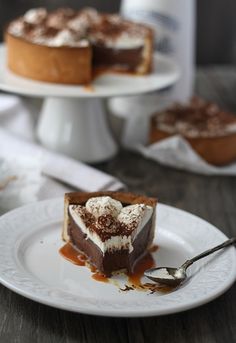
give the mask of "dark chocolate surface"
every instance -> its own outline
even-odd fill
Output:
[[[143,47],[141,47],[130,49],[121,49],[104,47],[104,46],[93,45],[93,63],[95,67],[103,67],[104,65],[109,66],[115,66],[117,65],[125,69],[130,71],[134,71],[142,61],[142,57]]]
[[[106,250],[105,255],[96,244],[94,244],[92,240],[86,238],[86,236],[78,226],[73,219],[69,213],[68,232],[72,243],[77,249],[86,255],[90,263],[95,266],[98,270],[107,276],[110,276],[112,272],[121,269],[125,269],[129,272],[132,272],[137,261],[142,255],[146,253],[146,250],[149,245],[153,237],[152,226],[152,220],[151,218],[136,237],[133,243],[133,250],[131,253],[126,249],[107,251]]]

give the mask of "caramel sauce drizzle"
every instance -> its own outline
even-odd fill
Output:
[[[155,267],[155,262],[151,254],[152,253],[148,253],[138,261],[135,266],[133,273],[129,274],[128,275],[128,285],[130,285],[134,287],[136,289],[142,288],[141,278],[143,277],[145,271],[148,269]]]
[[[83,86],[83,89],[88,92],[92,92],[91,93],[95,91],[95,87],[91,84],[93,83],[89,84],[87,84]]]
[[[158,245],[153,245],[149,250],[149,252],[140,259],[136,264],[133,273],[129,273],[127,276],[128,278],[127,283],[124,287],[119,289],[122,291],[138,290],[141,291],[148,291],[151,293],[159,292],[168,293],[174,290],[172,287],[162,286],[158,285],[154,283],[142,283],[142,278],[144,273],[147,269],[155,267],[155,261],[152,254],[158,250]],[[67,260],[71,262],[76,265],[89,267],[92,273],[92,278],[97,281],[107,283],[111,280],[110,279],[98,271],[95,266],[91,265],[87,260],[86,256],[76,250],[70,243],[66,243],[61,249],[60,247],[59,253]]]
[[[97,271],[96,267],[88,263],[86,256],[76,250],[70,243],[66,243],[61,249],[60,247],[59,253],[67,260],[71,262],[76,265],[83,266],[88,266],[93,274],[92,273],[92,278],[96,280],[97,281],[104,282],[108,282],[109,280],[106,276],[102,274]]]
[[[92,274],[92,278],[97,281],[108,283],[109,282],[109,278],[108,278],[104,275],[98,272],[96,272]]]
[[[91,83],[89,83],[83,86],[83,89],[88,92],[95,92],[95,88],[93,84],[92,83],[95,79],[101,76],[108,74],[114,75],[115,74],[122,75],[135,76],[139,76],[136,72],[128,71],[118,67],[109,68],[103,67],[97,67],[93,69],[92,74],[92,79]]]
[[[74,264],[81,266],[85,266],[86,259],[85,255],[82,254],[77,251],[71,244],[67,243],[61,248],[60,247],[59,253],[66,259]]]
[[[156,252],[159,248],[159,246],[157,245],[153,245],[149,248],[149,252],[152,253]]]

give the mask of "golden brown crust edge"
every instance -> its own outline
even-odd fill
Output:
[[[67,232],[68,222],[68,206],[71,204],[85,204],[87,200],[93,197],[104,196],[109,196],[116,200],[120,201],[124,204],[134,204],[143,203],[147,205],[151,206],[155,208],[157,204],[157,199],[151,197],[147,197],[142,195],[139,195],[128,192],[100,191],[102,192],[76,192],[66,193],[64,196],[64,221],[62,235],[62,239],[67,242],[69,241],[69,237]]]
[[[70,84],[85,84],[91,82],[92,77],[91,66],[91,60],[92,56],[91,47],[49,47],[29,42],[20,37],[16,37],[6,31],[4,36],[7,48],[7,62],[8,68],[16,74],[25,77],[36,80],[55,83]]]
[[[151,73],[151,72],[153,68],[153,61],[154,43],[154,35],[153,30],[149,28],[149,31],[145,40],[143,55],[144,53],[144,57],[142,63],[137,67],[136,72],[139,75],[145,75]]]
[[[64,197],[65,197],[65,201],[66,201],[70,204],[78,204],[85,203],[88,199],[92,197],[105,196],[109,196],[116,200],[118,200],[125,204],[129,204],[144,203],[151,206],[155,206],[157,200],[154,198],[149,197],[128,192],[105,191],[104,191],[100,191],[96,192],[76,192],[66,193]]]
[[[192,147],[204,160],[213,165],[220,166],[226,165],[231,163],[236,160],[236,132],[228,135],[217,137],[202,137],[194,138],[184,137]],[[174,135],[164,131],[160,130],[154,126],[154,123],[152,123],[150,133],[150,144],[151,144],[170,137]]]
[[[92,71],[93,67],[92,62],[92,50],[91,46],[85,47],[50,47],[30,42],[21,37],[17,37],[8,32],[6,28],[4,35],[7,48],[7,67],[13,72],[18,75],[35,80],[53,83],[70,84],[89,84],[92,80]],[[142,63],[138,67],[134,74],[139,75],[149,74],[152,70],[153,60],[153,43],[154,37],[152,29],[149,28],[149,31],[145,40],[144,51],[145,56]],[[112,72],[113,68],[108,67],[107,70]]]

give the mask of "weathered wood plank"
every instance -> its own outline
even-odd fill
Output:
[[[0,342],[39,343],[59,343],[63,342],[102,343],[157,342],[174,343],[180,342],[207,343],[236,342],[236,336],[236,284],[228,292],[212,302],[199,308],[178,314],[161,317],[129,319],[110,318],[80,315],[47,307],[36,303],[11,292],[4,287],[0,285]],[[229,236],[236,235],[236,213],[235,209],[236,199],[236,177],[210,177],[198,175],[161,166],[153,161],[145,159],[137,154],[122,150],[113,160],[99,165],[99,168],[117,176],[125,182],[131,191],[140,192],[153,196],[157,196],[161,202],[181,208],[196,214],[213,223]],[[202,69],[198,72],[196,80],[196,90],[198,94],[206,98],[217,102],[226,108],[236,112],[236,73],[234,68],[221,68],[214,67]]]

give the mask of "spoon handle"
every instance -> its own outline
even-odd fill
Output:
[[[207,250],[204,252],[198,255],[191,259],[186,261],[181,267],[182,268],[186,269],[196,261],[213,253],[223,248],[227,247],[236,243],[236,237],[234,237],[230,239],[217,246]]]

